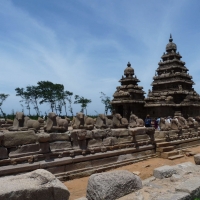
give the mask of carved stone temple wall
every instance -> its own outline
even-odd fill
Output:
[[[159,65],[153,78],[152,86],[152,90],[149,90],[148,93],[147,98],[144,98],[144,93],[143,88],[137,85],[139,81],[134,75],[134,71],[129,62],[127,65],[127,67],[124,72],[125,78],[124,76],[120,79],[121,85],[117,87],[117,91],[114,93],[113,98],[112,105],[116,112],[120,113],[124,117],[129,118],[131,112],[144,119],[147,114],[154,118],[155,117],[161,117],[174,116],[178,114],[183,115],[184,118],[193,117],[200,115],[200,98],[199,94],[195,91],[193,87],[194,83],[191,75],[187,72],[189,71],[185,64],[181,59],[182,57],[178,51],[177,53],[177,45],[173,41],[171,34],[170,37],[169,42],[166,46],[166,52],[164,52],[158,65]]]
[[[157,68],[155,76],[153,78],[152,86],[152,90],[153,91],[149,90],[148,96],[145,100],[146,104],[145,103],[146,112],[153,116],[157,117],[164,116],[174,116],[174,113],[181,113],[186,118],[190,116],[194,117],[200,115],[200,99],[199,95],[193,88],[194,83],[192,80],[192,76],[187,72],[189,71],[185,65],[185,63],[181,59],[182,57],[178,51],[177,53],[177,45],[173,41],[171,34],[170,36],[169,42],[166,46],[166,51],[162,56],[160,62],[158,63],[159,67]]]
[[[138,82],[140,82],[140,80],[134,74],[134,69],[132,68],[130,63],[128,61],[127,67],[124,71],[124,75],[119,81],[121,84],[121,86],[118,86],[113,96],[114,98],[112,101],[112,106],[116,113],[120,113],[125,118],[129,119],[131,112],[141,118],[144,118],[145,114],[144,105],[145,104],[144,97],[145,92],[143,91],[143,87],[139,86],[138,87]]]

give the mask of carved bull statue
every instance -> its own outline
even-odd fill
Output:
[[[47,121],[45,126],[44,127],[44,131],[49,132],[66,132],[68,129],[68,121],[66,119],[62,119],[55,114],[56,113],[50,112],[47,117]]]
[[[127,128],[129,123],[128,124],[128,120],[127,119],[122,117],[119,113],[117,113],[113,115],[113,128]]]
[[[140,117],[139,119],[136,115],[132,114],[131,115],[129,121],[129,123],[128,127],[131,128],[140,127],[144,127],[144,122]]]
[[[112,128],[113,124],[112,126],[113,123],[112,120],[109,119],[105,116],[107,115],[101,114],[100,113],[96,120],[95,127],[98,129]]]
[[[90,117],[84,115],[84,113],[78,112],[80,113],[76,113],[76,115],[73,120],[72,125],[73,129],[83,129],[92,130],[94,127],[94,119],[93,119]]]
[[[16,112],[16,115],[13,122],[13,126],[9,127],[8,130],[11,131],[28,130],[27,129],[25,126],[24,128],[24,118],[25,117],[23,112]]]
[[[26,116],[24,119],[24,127],[25,127],[30,130],[35,130],[33,131],[38,132],[40,129],[40,124],[38,120],[33,120]]]

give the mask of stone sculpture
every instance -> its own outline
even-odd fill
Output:
[[[151,113],[151,117],[155,118],[159,116],[173,116],[176,109],[181,111],[186,119],[188,114],[193,117],[199,115],[200,115],[200,97],[191,94],[197,93],[196,92],[193,87],[194,83],[191,76],[189,76],[187,67],[185,66],[185,62],[181,61],[182,56],[177,52],[177,47],[173,40],[172,36],[169,37],[169,42],[166,46],[166,53],[161,57],[162,61],[158,63],[158,67],[157,69],[158,75],[153,77],[152,88],[152,94],[145,99],[145,103],[144,107],[146,108],[146,113]],[[165,95],[165,101],[162,100]]]
[[[107,115],[101,114],[100,113],[96,120],[95,127],[98,129],[112,128],[112,120],[109,119],[105,116]]]
[[[185,118],[180,116],[177,117],[177,118],[179,122],[180,126],[181,124],[182,129],[188,129],[189,127]]]
[[[160,118],[160,123],[159,127],[160,125],[160,130],[163,131],[169,131],[171,128],[171,124],[167,122],[166,122],[164,118]]]
[[[171,121],[171,129],[174,130],[181,130],[182,128],[177,118],[173,119]]]
[[[80,112],[78,113],[77,113],[75,118],[73,120],[72,125],[73,129],[83,129],[92,130],[94,127],[94,120],[91,118],[84,115],[85,114]]]
[[[144,127],[144,122],[140,117],[139,119],[136,115],[132,114],[131,115],[129,121],[129,123],[128,127],[131,128],[140,127]]]
[[[126,118],[122,118],[122,116],[118,113],[117,113],[113,115],[113,128],[127,128],[129,123],[128,124],[128,120]]]
[[[44,130],[47,132],[66,132],[68,129],[68,121],[64,119],[60,120],[62,119],[56,117],[58,116],[54,113],[52,112],[50,112],[47,117],[47,121],[45,127],[44,125]],[[64,120],[66,121],[63,121]]]
[[[66,119],[62,119],[61,117],[57,116],[56,118],[57,126],[63,128],[67,131],[68,129],[68,120]]]
[[[197,128],[198,126],[198,122],[196,122],[194,118],[190,117],[189,117],[187,121],[188,121],[188,126],[191,128]]]
[[[13,122],[13,126],[9,127],[8,130],[11,131],[28,130],[26,129],[28,128],[24,128],[24,117],[25,117],[23,112],[16,112],[16,115]]]
[[[24,116],[24,127],[28,128],[26,129],[35,130],[33,131],[38,132],[40,128],[40,124],[38,120],[33,120],[26,116],[25,118]]]

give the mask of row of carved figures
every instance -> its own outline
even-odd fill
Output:
[[[165,118],[160,118],[160,120],[159,127],[161,131],[176,130],[186,129],[193,128],[198,128],[200,125],[200,116],[198,116],[194,119],[195,118],[190,117],[186,120],[184,117],[180,116],[176,116],[176,117],[173,118],[175,119],[171,119],[170,123],[169,121],[164,119]]]
[[[52,112],[48,114],[47,119],[45,122],[42,118],[38,118],[38,120],[35,120],[31,119],[27,116],[25,116],[23,112],[17,112],[14,121],[10,120],[9,120],[3,124],[1,124],[1,128],[5,128],[9,131],[20,131],[33,130],[36,132],[44,131],[45,132],[65,132],[68,130],[68,126],[70,126],[74,129],[82,129],[91,130],[95,129],[118,128],[126,128],[143,127],[144,125],[144,121],[133,114],[131,114],[129,121],[125,118],[124,118],[119,114],[117,113],[113,114],[112,119],[108,119],[108,117],[107,116],[103,114],[99,114],[97,118],[95,119],[91,118],[80,112],[76,114],[76,115],[71,122],[68,118],[63,119]]]
[[[76,114],[76,115],[71,122],[68,118],[63,119],[52,112],[48,114],[46,122],[40,118],[37,120],[33,120],[26,116],[25,116],[23,112],[17,112],[14,120],[12,126],[11,125],[9,120],[7,126],[1,125],[1,127],[6,127],[10,131],[23,131],[32,129],[36,132],[44,131],[47,132],[64,132],[68,131],[69,126],[74,129],[82,129],[91,130],[95,129],[118,128],[127,128],[144,127],[144,121],[140,118],[133,114],[130,115],[129,121],[125,118],[124,118],[118,113],[113,114],[112,119],[109,119],[105,114],[99,114],[96,119],[91,118],[80,112]],[[190,117],[186,120],[184,117],[178,116],[173,118],[170,123],[163,118],[160,119],[159,127],[161,131],[176,130],[192,128],[196,128],[200,126],[200,118],[199,116],[194,119]]]

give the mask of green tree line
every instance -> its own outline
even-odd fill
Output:
[[[29,115],[31,115],[31,106],[35,111],[36,115],[38,116],[42,115],[40,110],[39,105],[44,104],[48,104],[51,111],[56,113],[57,114],[61,114],[64,108],[64,110],[66,117],[70,113],[71,116],[73,116],[73,109],[72,104],[80,104],[81,108],[80,112],[84,112],[87,116],[87,110],[88,104],[92,102],[91,99],[88,99],[84,97],[77,95],[73,96],[73,92],[71,92],[67,90],[65,90],[64,85],[56,83],[53,83],[49,81],[40,81],[35,85],[31,86],[27,86],[24,88],[18,88],[20,87],[15,88],[16,93],[16,97],[17,96],[21,97],[20,102],[20,103],[22,107],[22,111],[24,111],[24,108],[28,110]],[[102,91],[100,96],[101,100],[105,107],[105,109],[104,113],[107,115],[109,109],[111,111],[112,109],[110,97],[106,96]],[[7,115],[3,112],[2,107],[4,101],[8,98],[9,94],[2,94],[4,93],[0,94],[0,111],[2,115],[5,119]],[[73,100],[74,97],[74,102]]]

